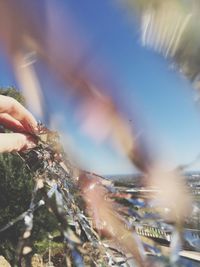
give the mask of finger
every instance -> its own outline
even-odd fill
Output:
[[[1,133],[0,136],[0,153],[9,152],[19,151],[32,148],[36,146],[36,145],[33,138],[28,135],[23,134],[19,133]]]
[[[14,118],[20,122],[26,130],[30,132],[34,132],[36,130],[37,126],[37,122],[36,120],[30,112],[18,102],[13,98],[11,97],[0,95],[0,113],[7,113]]]
[[[22,124],[17,120],[10,115],[6,113],[0,113],[0,125],[4,126],[4,128],[17,132],[25,132],[26,130]]]

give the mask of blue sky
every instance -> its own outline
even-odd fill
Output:
[[[114,1],[105,0],[99,1],[90,0],[82,1],[75,1],[71,0],[63,3],[63,8],[68,8],[73,15],[77,23],[80,27],[81,34],[85,36],[86,40],[94,45],[97,49],[92,52],[95,56],[94,62],[88,68],[92,67],[99,58],[107,68],[103,71],[109,70],[109,78],[117,85],[114,96],[114,100],[119,104],[121,108],[127,115],[128,119],[132,121],[135,110],[141,123],[139,131],[147,135],[149,139],[156,148],[157,153],[171,166],[192,161],[200,153],[200,140],[199,136],[200,128],[200,112],[199,107],[195,106],[193,101],[194,93],[191,89],[190,83],[178,73],[170,68],[170,62],[165,60],[159,55],[145,48],[141,47],[140,42],[139,27],[134,19],[131,20],[119,6],[113,4]],[[73,147],[76,147],[76,153],[81,159],[82,165],[93,171],[104,174],[123,173],[129,173],[134,171],[128,160],[112,150],[109,144],[101,145],[95,143],[86,136],[81,133],[74,112],[73,108],[68,101],[61,101],[62,97],[58,95],[54,89],[54,93],[48,94],[48,103],[51,107],[52,112],[59,118],[58,125],[62,131],[66,132]],[[0,54],[0,86],[7,86],[16,84],[12,71],[2,50]],[[48,75],[44,75],[43,80],[43,87],[55,86]]]

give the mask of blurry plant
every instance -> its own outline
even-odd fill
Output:
[[[43,93],[40,87],[40,80],[36,72],[38,64],[32,64],[37,60],[45,66],[64,86],[67,91],[70,87],[73,96],[79,104],[78,111],[81,117],[82,128],[93,138],[103,141],[109,138],[131,161],[137,168],[145,174],[145,185],[157,186],[159,193],[154,195],[164,207],[168,204],[172,210],[172,218],[179,227],[190,207],[190,199],[180,173],[176,172],[169,173],[160,169],[159,163],[157,163],[143,140],[137,140],[137,126],[133,130],[114,103],[114,89],[109,89],[112,91],[111,96],[107,95],[98,83],[94,83],[92,77],[94,72],[86,73],[80,66],[75,55],[80,54],[81,49],[74,44],[83,42],[75,42],[63,34],[56,34],[58,29],[64,29],[62,25],[68,25],[54,15],[55,7],[49,5],[46,10],[44,3],[42,11],[44,16],[36,16],[38,9],[28,4],[25,0],[21,0],[16,3],[11,1],[1,1],[0,6],[1,21],[0,32],[0,38],[11,60],[17,78],[26,95],[26,99],[35,107],[35,111],[44,108],[40,97]],[[198,81],[198,74],[199,60],[197,56],[199,41],[195,34],[196,31],[190,30],[191,23],[195,17],[194,13],[190,14],[191,8],[181,1],[161,1],[157,0],[151,1],[137,0],[130,3],[138,10],[141,24],[143,45],[149,46],[175,61],[185,75],[193,81]],[[115,214],[114,205],[105,199],[107,191],[97,180],[88,179],[87,175],[79,175],[82,185],[81,190],[89,212],[95,221],[96,228],[105,228],[115,241],[119,241],[135,257],[137,246],[132,238],[132,232],[123,229],[124,223]],[[190,39],[195,41],[191,50],[191,41],[186,45]],[[44,36],[43,32],[48,32],[48,36]],[[35,95],[38,102],[32,99]],[[14,23],[10,22],[11,16]],[[45,19],[48,23],[42,23]],[[174,190],[165,190],[170,188]]]
[[[129,8],[129,11],[132,10],[133,14],[137,16],[140,27],[141,41],[142,45],[154,50],[170,60],[172,65],[176,68],[192,82],[195,89],[200,90],[200,59],[199,54],[200,42],[199,29],[200,23],[198,18],[200,11],[200,2],[197,0],[188,1],[178,0],[160,1],[162,0],[127,0],[122,4],[127,4]]]

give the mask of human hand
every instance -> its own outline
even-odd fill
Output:
[[[5,126],[3,127],[14,132],[10,133],[0,133],[0,153],[18,151],[26,149],[35,147],[34,137],[31,137],[30,133],[34,133],[37,129],[37,121],[29,111],[13,98],[8,96],[0,95],[0,125]]]

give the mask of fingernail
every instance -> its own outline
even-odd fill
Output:
[[[30,131],[30,132],[35,133],[39,132],[38,131],[38,126],[36,125],[28,124]]]
[[[26,148],[29,149],[31,149],[37,146],[36,145],[34,142],[29,142],[31,141],[27,142]]]

